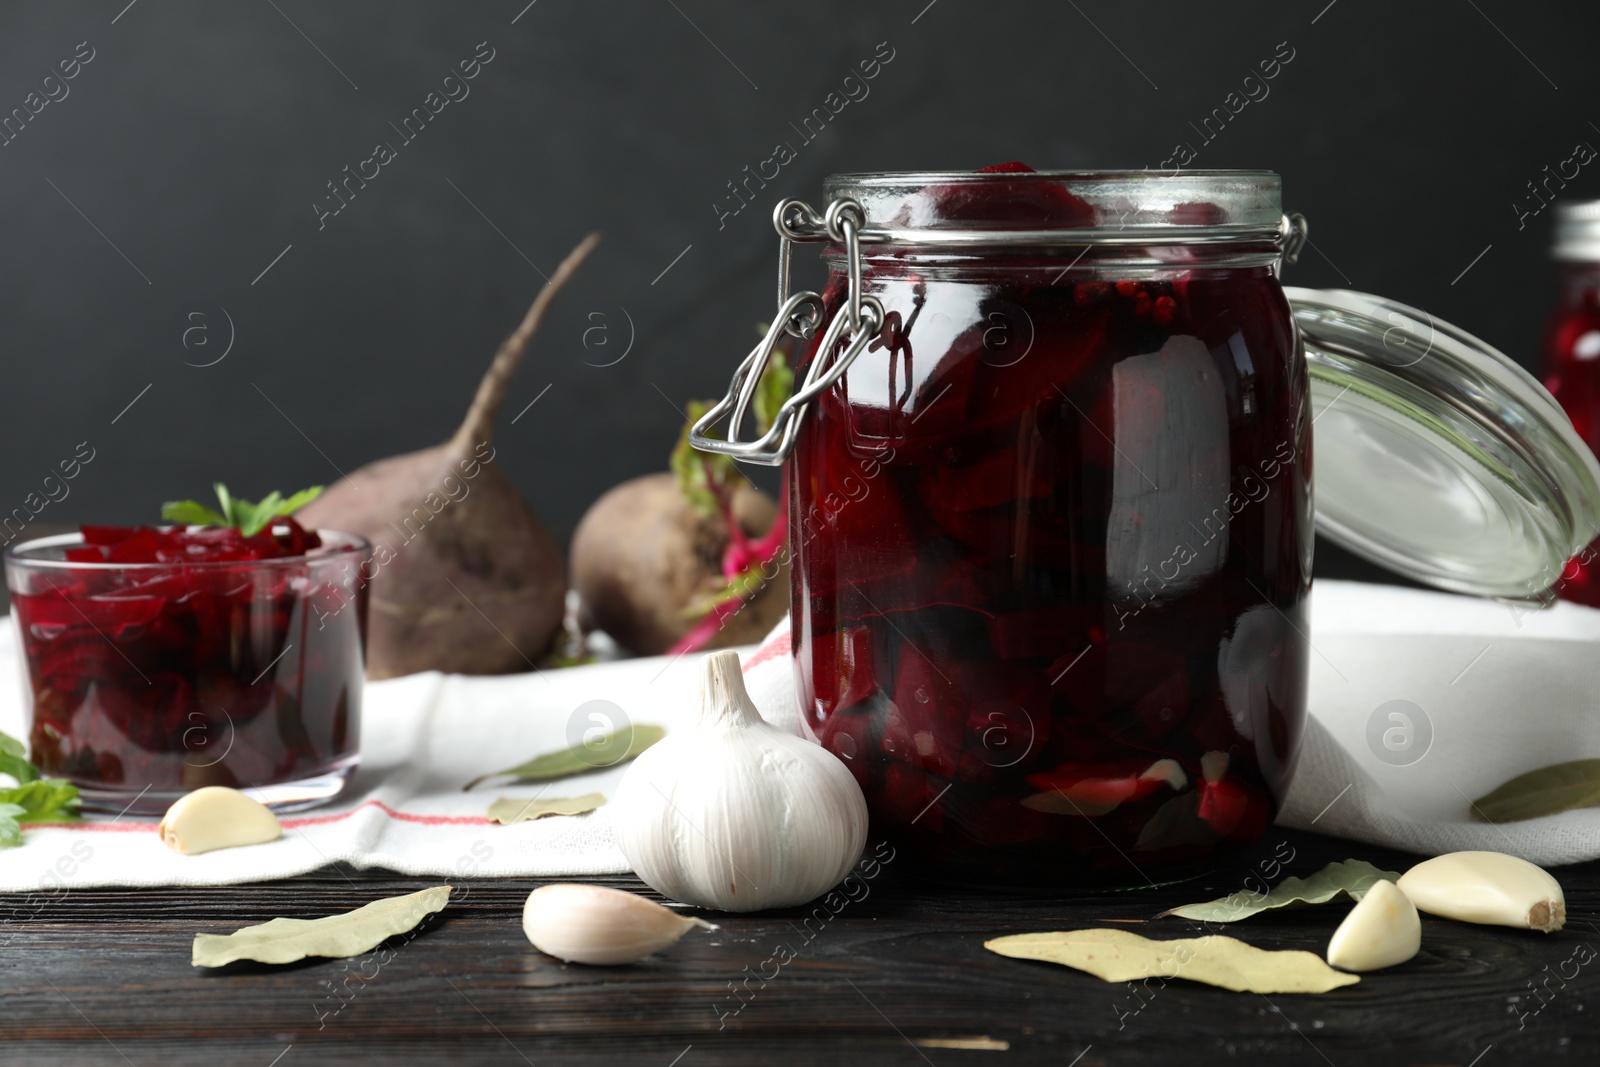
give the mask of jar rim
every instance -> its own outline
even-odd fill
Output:
[[[1269,184],[1281,184],[1281,177],[1276,171],[1248,168],[1193,168],[1167,172],[1142,169],[1060,169],[1030,171],[871,171],[834,173],[825,178],[824,185],[830,189],[839,184],[868,185],[891,184],[900,185],[917,184],[984,183],[1028,181],[1122,181],[1133,180],[1172,181],[1183,179],[1220,179],[1225,180],[1258,179]]]
[[[1551,254],[1555,260],[1567,263],[1589,265],[1600,263],[1600,199],[1558,201],[1555,205],[1554,239]]]
[[[1023,245],[1064,248],[1089,244],[1154,248],[1175,244],[1216,244],[1233,246],[1254,261],[1271,262],[1285,233],[1281,176],[1269,170],[1215,170],[1176,172],[1137,170],[1070,170],[966,172],[926,171],[842,173],[826,178],[825,191],[829,203],[848,201],[858,208],[859,240],[865,245],[921,245],[974,248]],[[798,229],[790,222],[791,239],[814,240],[837,236],[821,225]]]

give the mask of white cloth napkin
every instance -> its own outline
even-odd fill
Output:
[[[1309,718],[1298,767],[1278,823],[1427,855],[1464,850],[1500,850],[1546,866],[1600,858],[1600,808],[1590,808],[1498,826],[1473,820],[1470,803],[1521,773],[1566,761],[1600,756],[1600,610],[1563,603],[1542,611],[1482,599],[1359,583],[1318,581],[1312,597]],[[1431,743],[1422,748],[1423,724],[1411,706],[1420,709],[1431,730]]]
[[[1523,771],[1568,759],[1599,757],[1600,611],[1565,604],[1531,615],[1494,602],[1383,586],[1325,581],[1316,584],[1312,605],[1311,710],[1296,776],[1279,823],[1425,854],[1464,849],[1504,850],[1545,866],[1600,857],[1600,808],[1498,826],[1471,821],[1469,802]],[[79,825],[29,827],[22,846],[0,851],[0,892],[54,893],[73,886],[230,884],[304,873],[335,861],[439,878],[624,873],[628,866],[612,842],[606,811],[499,826],[486,821],[487,806],[496,796],[549,797],[612,792],[624,769],[613,768],[548,784],[460,791],[463,783],[480,774],[567,746],[587,729],[629,721],[681,729],[697,711],[698,655],[489,678],[425,674],[369,685],[364,715],[362,767],[339,802],[285,821],[285,837],[269,844],[183,858],[159,845],[153,819],[99,819]],[[751,696],[770,721],[801,734],[785,622],[756,649],[742,649]],[[0,634],[0,729],[21,736],[20,678],[13,639]],[[1367,738],[1376,711],[1375,742]]]
[[[487,807],[496,797],[574,797],[593,792],[612,795],[625,767],[620,766],[544,784],[502,787],[487,783],[466,794],[461,787],[473,778],[566,747],[590,729],[629,721],[681,728],[696,713],[697,656],[653,658],[511,676],[471,677],[427,673],[367,685],[363,717],[361,766],[338,801],[303,814],[284,816],[284,837],[267,844],[180,857],[159,843],[154,818],[98,816],[78,825],[26,827],[22,846],[0,850],[0,892],[52,893],[74,886],[218,885],[285,877],[340,862],[438,878],[618,874],[630,869],[612,841],[604,807],[583,816],[546,818],[502,827],[486,820]],[[19,670],[12,635],[0,633],[0,730],[23,737],[20,679],[2,677]]]

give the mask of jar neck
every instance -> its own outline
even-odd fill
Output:
[[[873,246],[862,249],[861,265],[867,274],[897,274],[912,270],[959,275],[1024,272],[1035,269],[1078,276],[1107,272],[1118,277],[1191,271],[1226,270],[1270,275],[1282,255],[1278,248],[1267,241],[1206,247],[1162,245],[1123,247],[1094,247],[1070,246],[1048,247],[995,245],[956,251],[927,246]],[[826,246],[821,258],[831,273],[842,273],[846,264],[842,252],[836,246]]]

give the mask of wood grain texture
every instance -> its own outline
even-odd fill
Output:
[[[1150,919],[1160,910],[1237,890],[1249,868],[1173,887],[1084,897],[985,893],[930,884],[890,864],[826,922],[801,909],[714,918],[722,930],[696,934],[638,965],[610,969],[563,965],[531,949],[520,930],[520,908],[536,881],[463,881],[450,908],[380,951],[352,961],[310,960],[277,968],[239,963],[209,974],[188,965],[193,933],[225,931],[280,915],[317,916],[420,887],[426,880],[338,869],[271,884],[216,889],[76,890],[52,897],[0,896],[0,1062],[7,1066],[385,1064],[454,1061],[483,1065],[628,1063],[656,1067],[720,1064],[1073,1064],[1191,1064],[1237,1060],[1345,1065],[1589,1062],[1600,1036],[1600,862],[1558,871],[1569,900],[1569,926],[1553,936],[1424,918],[1423,952],[1407,964],[1318,997],[1237,994],[1185,983],[1109,984],[1069,969],[993,956],[981,942],[1000,934],[1138,920],[1125,927],[1150,936],[1194,936],[1195,923]],[[1226,931],[1258,946],[1323,951],[1345,904],[1263,914]],[[1274,832],[1263,843],[1263,854],[1296,852],[1287,873],[1307,875],[1328,861],[1356,856],[1402,871],[1410,858],[1307,834]],[[914,1039],[984,1036],[1010,1042],[1005,1052],[913,1047]],[[768,962],[782,943],[796,956],[780,968]],[[640,891],[631,878],[593,880]]]

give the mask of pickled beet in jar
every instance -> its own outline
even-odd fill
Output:
[[[795,522],[793,622],[803,707],[821,743],[848,762],[866,791],[878,830],[951,872],[998,879],[1116,880],[1204,857],[1229,840],[1252,840],[1269,823],[1296,751],[1305,705],[1305,602],[1310,583],[1309,398],[1287,303],[1272,274],[1279,212],[1271,178],[1198,179],[1168,205],[1118,177],[1067,186],[1054,179],[1000,173],[909,185],[893,176],[846,179],[832,194],[858,199],[869,222],[902,220],[931,231],[1094,226],[1101,210],[1080,194],[1092,183],[1101,199],[1125,198],[1131,224],[1201,232],[1223,223],[1261,228],[1256,245],[1140,247],[922,246],[867,246],[860,252],[865,292],[884,306],[884,328],[834,389],[819,396],[800,432],[788,474]],[[823,316],[837,316],[848,297],[847,264],[832,253]],[[1247,198],[1266,196],[1269,210],[1255,219],[1241,215]],[[819,356],[816,344],[803,353],[798,372]]]
[[[844,175],[830,179],[825,213],[793,200],[778,205],[780,301],[772,330],[737,370],[728,396],[693,428],[695,446],[787,469],[797,696],[814,737],[849,767],[865,792],[875,831],[933,873],[962,880],[1065,888],[1144,885],[1206,869],[1260,836],[1275,816],[1293,771],[1306,715],[1313,528],[1418,580],[1463,592],[1512,596],[1547,587],[1566,552],[1600,528],[1600,469],[1539,385],[1498,352],[1414,309],[1363,294],[1282,289],[1277,274],[1305,237],[1304,219],[1282,215],[1279,178],[1269,172],[1035,172],[1010,164],[984,173]],[[739,436],[761,370],[783,332],[802,338],[795,393],[759,440]],[[788,293],[790,245],[822,242],[830,279],[822,293]],[[1318,507],[1312,508],[1312,423],[1318,422]]]
[[[44,773],[74,781],[88,810],[159,814],[184,793],[209,784],[246,789],[283,811],[332,800],[358,762],[367,602],[366,585],[357,575],[370,546],[355,535],[302,531],[290,518],[273,530],[244,539],[232,528],[181,529],[88,527],[80,534],[41,539],[6,551],[6,569],[16,631],[23,655],[30,757]]]

